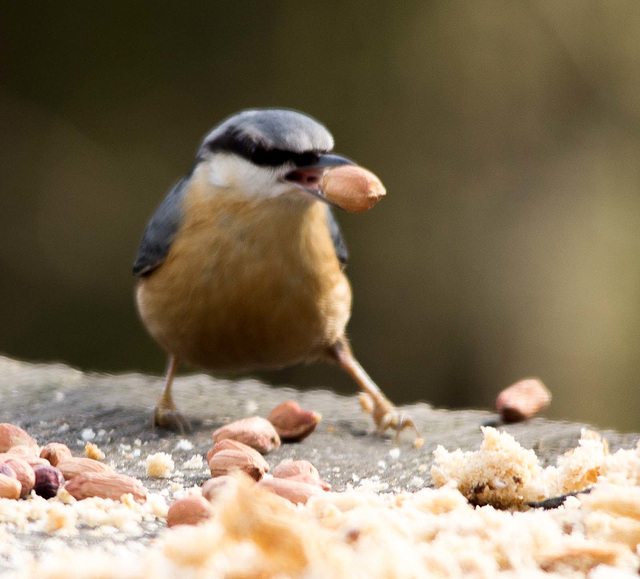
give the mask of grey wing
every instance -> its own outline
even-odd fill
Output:
[[[328,207],[327,216],[327,223],[336,253],[339,261],[343,268],[347,265],[349,255],[348,254],[348,250],[337,221],[332,211],[331,207]]]
[[[133,274],[142,277],[152,272],[165,260],[179,227],[182,216],[182,198],[189,181],[187,176],[178,182],[168,194],[158,208],[145,228],[133,267]]]

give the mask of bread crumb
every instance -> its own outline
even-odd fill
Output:
[[[606,441],[602,439],[598,433],[586,429],[582,429],[578,447],[571,450],[558,459],[558,465],[556,469],[551,468],[547,469],[548,474],[557,472],[557,487],[550,491],[556,494],[562,494],[581,490],[595,483],[606,458],[609,453]]]
[[[256,414],[258,410],[259,407],[257,402],[256,401],[252,399],[248,399],[245,403],[245,415],[248,416],[252,416]]]
[[[190,441],[186,439],[180,439],[176,444],[174,448],[175,451],[188,451],[193,449],[193,443]]]
[[[610,454],[605,440],[599,434],[584,430],[577,447],[558,459],[557,464],[542,469],[534,452],[523,448],[509,435],[487,427],[480,450],[468,453],[437,449],[435,466],[440,488],[422,488],[414,492],[379,493],[389,488],[377,475],[353,472],[353,481],[361,485],[343,492],[324,492],[312,497],[306,505],[295,506],[240,477],[217,497],[212,519],[197,527],[166,528],[167,499],[201,493],[200,486],[186,488],[174,481],[157,482],[159,488],[141,505],[128,496],[122,502],[94,497],[76,502],[63,488],[49,501],[32,494],[25,500],[0,499],[0,570],[10,576],[41,579],[82,578],[142,579],[146,577],[370,577],[499,578],[586,577],[593,579],[635,576],[640,564],[640,446]],[[562,507],[547,511],[526,508],[526,496],[546,497],[565,489],[585,486],[593,491],[566,499]],[[417,476],[409,469],[402,473],[411,488],[427,484],[426,465],[414,460]],[[22,532],[37,537],[38,547],[30,552],[16,539]],[[466,489],[488,501],[484,506],[473,506],[460,491]],[[63,545],[60,536],[71,536],[72,549]],[[491,488],[478,492],[472,488],[482,482]],[[507,480],[521,473],[522,481]]]
[[[90,428],[84,428],[81,433],[81,437],[82,441],[89,441],[93,440],[96,436],[96,434],[94,430]]]
[[[147,496],[147,506],[148,504],[150,514],[159,519],[166,519],[168,511],[168,506],[163,496],[156,493],[149,493]]]
[[[56,497],[61,503],[66,504],[71,504],[77,501],[65,488],[61,486],[58,490],[57,497]]]
[[[434,485],[439,486],[455,480],[460,491],[471,503],[479,505],[490,504],[498,508],[525,508],[527,503],[582,490],[594,484],[601,473],[606,471],[611,476],[627,467],[624,460],[611,459],[608,463],[608,444],[596,433],[583,428],[578,446],[557,459],[557,466],[541,467],[533,450],[524,449],[510,434],[489,427],[483,427],[484,438],[479,451],[463,452],[459,450],[448,452],[440,445],[434,452],[435,462],[431,470]],[[638,473],[640,473],[640,461],[638,461]],[[607,471],[606,464],[612,465]]]
[[[193,455],[191,458],[183,463],[183,468],[186,470],[198,470],[202,469],[205,465],[204,461],[201,455]]]
[[[85,456],[88,458],[99,461],[103,460],[105,458],[105,454],[95,443],[87,442],[85,446]]]
[[[145,505],[92,498],[65,506],[56,499],[13,501],[25,520],[45,509],[54,537],[68,529],[92,527],[102,546],[67,549],[59,546],[43,549],[44,556],[13,555],[15,575],[43,579],[109,576],[115,579],[141,579],[148,576],[307,577],[427,577],[442,578],[585,577],[632,576],[640,563],[636,547],[640,538],[640,486],[619,486],[598,482],[591,494],[568,498],[564,506],[549,512],[538,509],[511,512],[488,506],[474,508],[459,491],[453,479],[436,489],[424,488],[414,493],[380,494],[359,488],[338,493],[328,492],[312,497],[306,505],[297,507],[241,478],[216,500],[214,518],[198,527],[180,526],[164,530],[146,546],[126,547],[126,538],[142,532],[141,523],[157,521],[163,525],[167,504],[160,494],[150,494]],[[492,454],[504,447],[519,455],[508,439],[496,438],[484,450]],[[0,550],[16,552],[11,542],[5,543],[0,524]],[[3,505],[0,500],[0,523],[5,523]],[[198,493],[198,487],[180,491],[185,494]],[[375,482],[372,476],[361,480]]]
[[[146,471],[148,477],[155,478],[168,478],[174,469],[174,462],[169,454],[163,452],[159,452],[147,456],[146,463]]]
[[[424,486],[426,481],[421,477],[415,476],[409,480],[408,485],[411,487],[415,487],[420,488]]]
[[[377,475],[367,478],[363,478],[358,481],[358,488],[364,490],[371,492],[380,492],[388,490],[389,484],[385,482],[380,481],[380,477]]]
[[[482,429],[484,439],[479,450],[466,452],[459,450],[449,452],[439,445],[434,452],[435,463],[430,470],[434,484],[439,487],[451,481],[456,481],[459,490],[472,504],[481,505],[490,504],[499,508],[517,507],[528,501],[540,500],[546,496],[539,492],[532,483],[540,474],[541,469],[534,451],[522,448],[510,434],[486,426]]]
[[[47,513],[44,528],[49,535],[55,532],[63,532],[67,534],[73,534],[77,533],[76,524],[78,517],[77,513],[73,509],[65,507],[62,503],[58,503],[51,506]]]

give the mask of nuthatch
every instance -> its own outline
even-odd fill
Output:
[[[174,186],[146,226],[132,272],[139,277],[136,296],[140,316],[153,338],[170,354],[165,386],[153,416],[154,425],[183,429],[188,423],[177,411],[170,392],[179,361],[217,372],[237,372],[278,368],[301,362],[320,360],[337,362],[373,401],[371,412],[378,430],[416,428],[410,419],[397,411],[354,358],[344,333],[351,311],[351,288],[343,271],[347,261],[347,250],[338,225],[317,184],[326,168],[354,163],[333,153],[333,137],[323,125],[299,112],[277,109],[245,110],[225,120],[204,137],[191,172]]]

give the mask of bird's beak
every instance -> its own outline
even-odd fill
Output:
[[[343,156],[331,153],[325,153],[320,155],[314,163],[306,166],[298,167],[285,176],[285,180],[295,185],[304,191],[321,200],[326,203],[333,205],[330,201],[326,199],[320,186],[323,174],[327,168],[344,165],[355,165],[356,163]]]
[[[319,156],[316,162],[309,166],[307,168],[320,167],[324,168],[327,167],[331,167],[343,165],[356,165],[355,162],[343,156],[337,154],[329,153],[324,153]]]

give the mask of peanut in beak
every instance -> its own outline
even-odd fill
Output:
[[[386,193],[384,186],[375,174],[360,166],[346,165],[330,169],[324,173],[320,185],[320,189],[326,199],[336,205],[349,212],[356,213],[362,213],[372,208]]]

